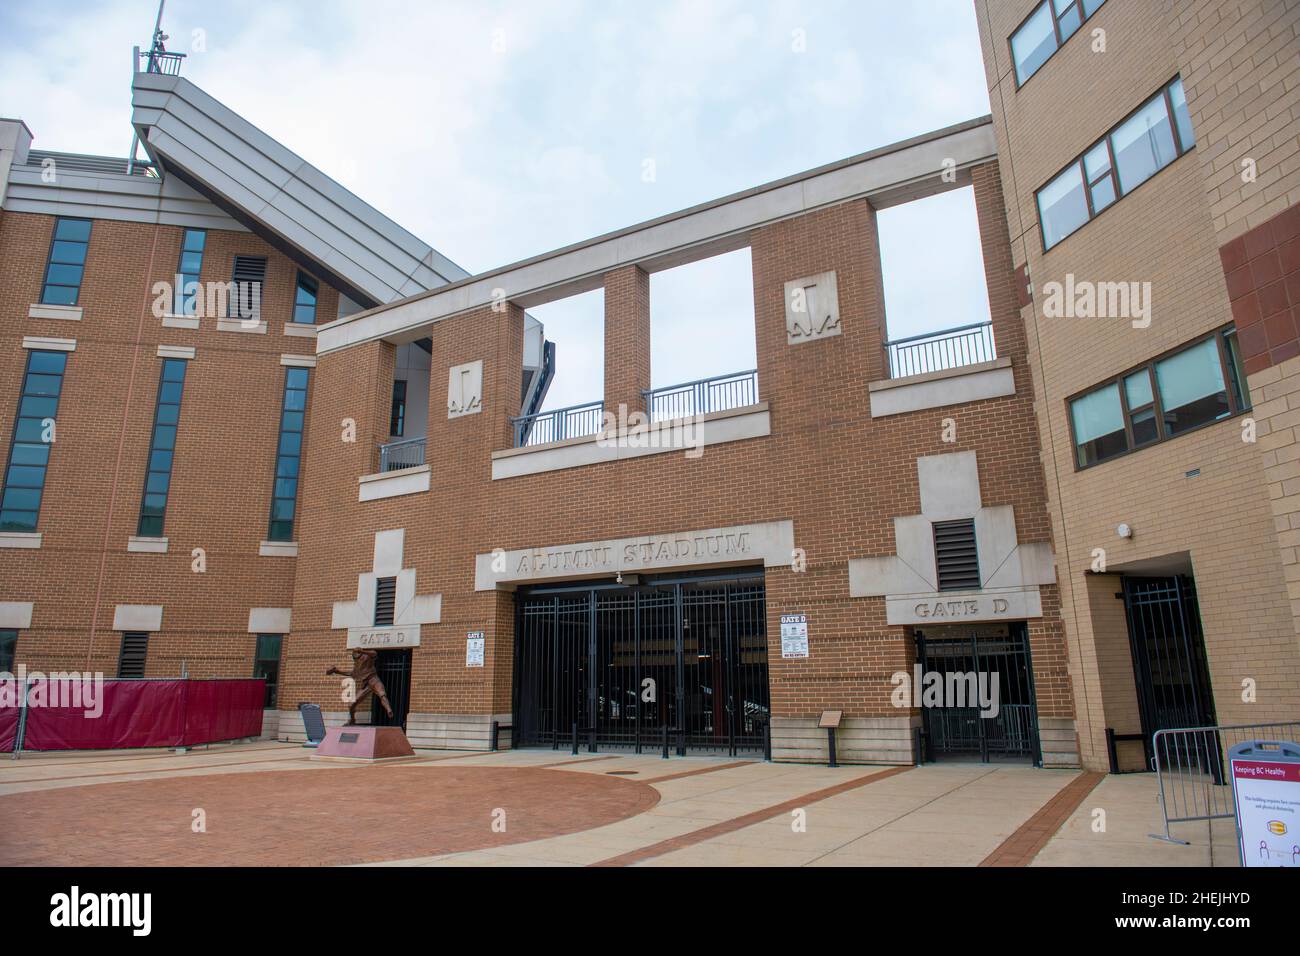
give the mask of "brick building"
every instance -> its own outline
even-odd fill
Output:
[[[496,721],[512,746],[559,746],[577,730],[596,745],[736,752],[758,750],[768,729],[775,759],[825,760],[824,711],[841,711],[840,759],[910,764],[924,730],[931,752],[1106,767],[1105,729],[1134,734],[1171,717],[1141,696],[1152,662],[1139,606],[1177,606],[1192,623],[1181,633],[1222,723],[1296,714],[1300,666],[1288,568],[1294,568],[1286,363],[1300,344],[1248,334],[1245,309],[1277,291],[1258,260],[1290,262],[1288,196],[1297,176],[1280,139],[1294,140],[1295,17],[1260,7],[1238,21],[1249,58],[1221,51],[1227,32],[1171,6],[1077,0],[1078,37],[1049,9],[1052,46],[1011,37],[1043,16],[1030,2],[977,3],[995,113],[471,277],[176,74],[136,73],[133,120],[150,163],[35,152],[20,121],[0,121],[0,395],[15,396],[16,425],[0,417],[0,444],[8,451],[0,532],[0,662],[138,676],[272,675],[266,733],[302,739],[298,701],[320,702],[332,723],[347,717],[338,680],[323,675],[353,647],[375,647],[397,714],[416,747],[484,747]],[[876,210],[969,187],[977,210],[990,321],[938,321],[928,334],[891,341],[886,325]],[[751,252],[757,368],[701,382],[663,382],[650,366],[650,275],[745,247]],[[1142,191],[1112,175],[1117,212],[1066,232],[1066,207],[1049,204],[1050,243],[1036,214],[1042,189],[1158,92],[1173,153]],[[558,356],[527,310],[588,290],[604,289],[605,386],[586,406],[539,412]],[[1067,272],[1088,281],[1150,280],[1153,321],[1048,319],[1044,283]],[[918,707],[913,666],[955,678],[992,674],[998,715],[981,719],[977,700]],[[1159,395],[1185,369],[1184,344],[1220,362],[1223,400],[1180,384],[1197,422],[1183,429]],[[1153,437],[1131,455],[1138,405],[1121,404],[1122,450],[1097,387],[1128,379],[1147,361]],[[1273,103],[1253,112],[1219,100],[1270,62]],[[161,309],[155,284],[193,278],[200,294],[227,282],[239,308],[196,306],[183,281]],[[1227,173],[1242,136],[1258,138],[1259,179],[1243,192]],[[1089,60],[1090,30],[1109,23],[1106,61]],[[1258,703],[1236,706],[1243,678],[1256,680]],[[1240,440],[1250,411],[1258,440]]]

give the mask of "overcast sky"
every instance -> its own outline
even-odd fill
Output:
[[[183,75],[468,270],[475,273],[982,114],[989,109],[972,0],[635,0],[518,0],[511,2],[420,0],[169,0],[164,19],[170,50],[187,53]],[[36,148],[120,156],[130,148],[130,48],[148,45],[157,0],[0,0],[0,115],[22,117],[34,133]],[[969,189],[881,213],[890,333],[894,337],[988,318],[973,206]],[[652,278],[653,378],[657,386],[752,367],[755,360],[748,251]],[[557,345],[559,370],[548,407],[598,399],[602,374],[599,293],[536,310]]]

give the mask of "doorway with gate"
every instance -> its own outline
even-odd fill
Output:
[[[390,718],[376,696],[372,696],[371,707],[371,724],[375,726],[397,726],[405,730],[410,701],[410,690],[412,659],[412,651],[408,649],[378,650],[376,666],[378,676],[384,685],[393,713]]]
[[[937,706],[922,706],[922,725],[928,759],[974,759],[983,762],[1028,761],[1041,766],[1041,751],[1027,626],[1025,622],[999,624],[945,625],[914,629],[919,670],[923,681],[944,689]]]
[[[676,752],[761,753],[769,706],[764,576],[760,570],[706,576],[649,578],[635,584],[585,583],[527,589],[517,595],[514,723],[517,745],[561,747],[576,738],[589,748],[644,750],[660,748],[665,738]]]

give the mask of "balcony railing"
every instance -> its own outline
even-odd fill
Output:
[[[182,62],[186,54],[152,51],[141,52],[137,48],[137,72],[157,73],[168,75],[180,75]]]
[[[511,418],[515,447],[525,447],[595,434],[601,429],[604,407],[603,400],[590,403]]]
[[[425,464],[425,457],[426,437],[420,437],[380,445],[380,472],[387,472]]]
[[[891,379],[961,367],[993,360],[997,356],[990,322],[983,322],[887,341],[884,345]]]
[[[743,371],[644,391],[646,409],[652,421],[661,421],[728,410],[754,404],[758,402],[757,370]]]

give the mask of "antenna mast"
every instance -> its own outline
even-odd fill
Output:
[[[159,0],[159,4],[147,62],[147,72],[161,72],[158,63],[158,54],[165,53],[165,40],[169,38],[162,32],[161,23],[165,6],[165,0]],[[134,132],[127,163],[127,174],[131,175],[135,166],[139,142],[139,132]],[[139,69],[137,46],[133,60],[133,72]]]

